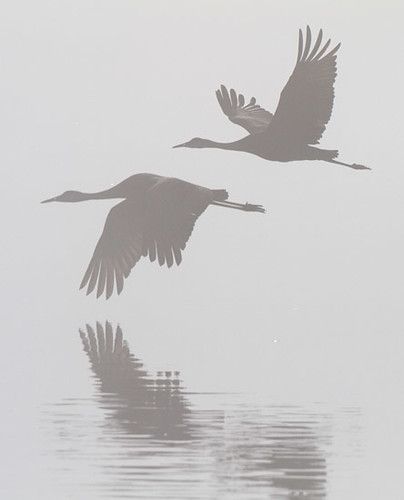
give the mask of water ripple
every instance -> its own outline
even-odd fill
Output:
[[[71,398],[43,407],[42,429],[47,435],[47,453],[58,457],[51,473],[56,487],[69,498],[121,498],[165,500],[214,499],[248,500],[261,499],[326,499],[330,473],[334,474],[336,453],[354,456],[359,450],[354,445],[335,450],[335,433],[355,435],[360,425],[360,410],[356,408],[331,409],[319,404],[302,406],[290,404],[282,405],[260,400],[254,401],[241,394],[199,394],[186,392],[178,372],[159,372],[153,377],[145,369],[141,361],[132,354],[120,328],[114,332],[110,324],[103,326],[98,323],[95,329],[89,325],[80,334],[84,351],[88,357],[94,378],[94,396],[90,398]]]

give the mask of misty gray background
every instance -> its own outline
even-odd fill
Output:
[[[330,400],[359,403],[364,409],[365,458],[358,480],[333,498],[397,498],[403,463],[399,444],[402,439],[403,324],[404,174],[402,155],[402,9],[396,1],[339,2],[319,1],[79,1],[4,2],[0,9],[0,159],[2,170],[2,353],[2,496],[9,498],[47,498],[38,485],[46,482],[46,467],[42,478],[43,444],[38,431],[38,409],[43,402],[89,394],[88,367],[78,341],[77,328],[96,320],[120,323],[134,351],[138,350],[148,367],[180,370],[186,385],[191,391],[246,391],[281,400]],[[212,188],[227,188],[231,200],[262,204],[269,210],[265,216],[210,207],[198,221],[179,268],[168,270],[142,260],[127,280],[122,295],[105,302],[78,292],[78,287],[113,201],[44,205],[38,202],[69,189],[97,192],[139,171],[174,176]],[[226,141],[241,137],[245,131],[229,122],[219,108],[214,92],[222,83],[257,99],[258,103],[274,113],[282,89],[294,67],[297,51],[298,28],[307,26],[342,44],[337,60],[338,70],[334,111],[320,146],[340,151],[340,160],[365,164],[374,170],[361,172],[320,162],[270,163],[247,154],[215,150],[174,150],[170,147],[196,136]]]

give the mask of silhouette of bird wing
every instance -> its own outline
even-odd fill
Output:
[[[221,108],[224,114],[228,117],[230,121],[243,127],[251,134],[256,134],[262,132],[267,128],[273,117],[273,114],[256,104],[255,96],[251,98],[249,103],[245,105],[245,97],[241,94],[237,95],[234,89],[230,89],[230,94],[225,86],[222,84],[220,89],[216,91],[216,95]]]
[[[157,260],[161,266],[165,263],[168,267],[172,267],[174,260],[178,266],[182,260],[182,253],[191,234],[196,221],[214,198],[211,190],[174,178],[163,178],[149,190],[147,217],[147,221],[145,225],[143,245],[143,256],[149,256],[151,261]]]
[[[97,285],[97,298],[106,290],[106,298],[110,297],[113,292],[115,280],[118,295],[122,292],[124,279],[128,277],[132,269],[142,256],[144,212],[144,207],[137,201],[125,200],[112,208],[107,216],[103,231],[95,249],[86,272],[79,288],[85,287],[88,283],[87,294],[91,293]]]
[[[87,294],[91,293],[97,285],[97,298],[105,291],[107,299],[112,295],[115,283],[118,295],[122,292],[124,280],[142,256],[148,256],[152,262],[157,259],[160,265],[166,264],[171,267],[174,261],[179,265],[182,259],[182,253],[192,232],[195,222],[213,199],[212,191],[175,178],[161,178],[152,188],[147,191],[145,199],[138,201],[126,200],[113,207],[108,214],[102,234],[95,248],[94,253],[79,288],[87,286]]]
[[[307,26],[306,39],[304,43],[302,31],[299,29],[299,38],[297,62],[293,72],[283,90],[273,119],[266,131],[280,144],[284,143],[285,148],[294,144],[298,145],[317,144],[323,133],[331,115],[334,98],[334,83],[336,76],[336,53],[341,45],[339,44],[326,54],[328,48],[330,44],[330,39],[320,48],[322,40],[322,29],[320,31],[312,49],[311,46],[311,31]]]

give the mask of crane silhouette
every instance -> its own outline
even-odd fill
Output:
[[[323,33],[321,29],[312,48],[311,44],[312,38],[311,29],[307,26],[305,42],[301,30],[299,30],[298,52],[297,61],[291,76],[282,91],[276,112],[273,114],[258,105],[254,96],[247,105],[243,94],[237,94],[234,89],[230,89],[230,94],[224,85],[215,93],[221,108],[230,121],[241,126],[248,131],[249,135],[237,141],[224,143],[196,137],[187,142],[172,147],[205,148],[214,148],[246,152],[256,155],[267,160],[283,162],[309,160],[319,160],[360,170],[371,168],[358,164],[348,164],[335,159],[338,155],[338,150],[327,150],[314,147],[319,141],[331,116],[334,98],[334,84],[336,76],[336,54],[340,46],[340,43],[327,53],[330,42],[330,38],[321,48]]]
[[[79,288],[87,287],[87,295],[93,291],[97,284],[97,299],[105,291],[107,299],[113,294],[115,282],[118,295],[122,290],[125,279],[142,256],[148,256],[151,261],[157,260],[161,267],[164,263],[170,268],[175,261],[178,266],[182,260],[182,253],[191,234],[196,221],[209,205],[213,205],[250,212],[266,212],[261,205],[235,203],[227,200],[229,194],[223,189],[210,189],[175,178],[163,177],[155,174],[144,173],[133,175],[110,189],[94,193],[84,193],[77,191],[67,191],[58,196],[42,201],[43,204],[54,201],[65,202],[77,202],[86,200],[124,198],[124,200],[112,208],[107,216],[103,232],[96,246],[92,257]]]

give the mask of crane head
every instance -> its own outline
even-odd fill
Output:
[[[44,200],[40,203],[47,203],[55,201],[64,202],[77,202],[86,200],[87,198],[84,193],[82,193],[78,191],[67,191],[59,195],[49,199]]]
[[[200,137],[195,137],[189,141],[184,143],[173,146],[173,148],[185,147],[190,148],[201,148],[212,147],[213,143],[213,142],[207,139],[199,138]]]

